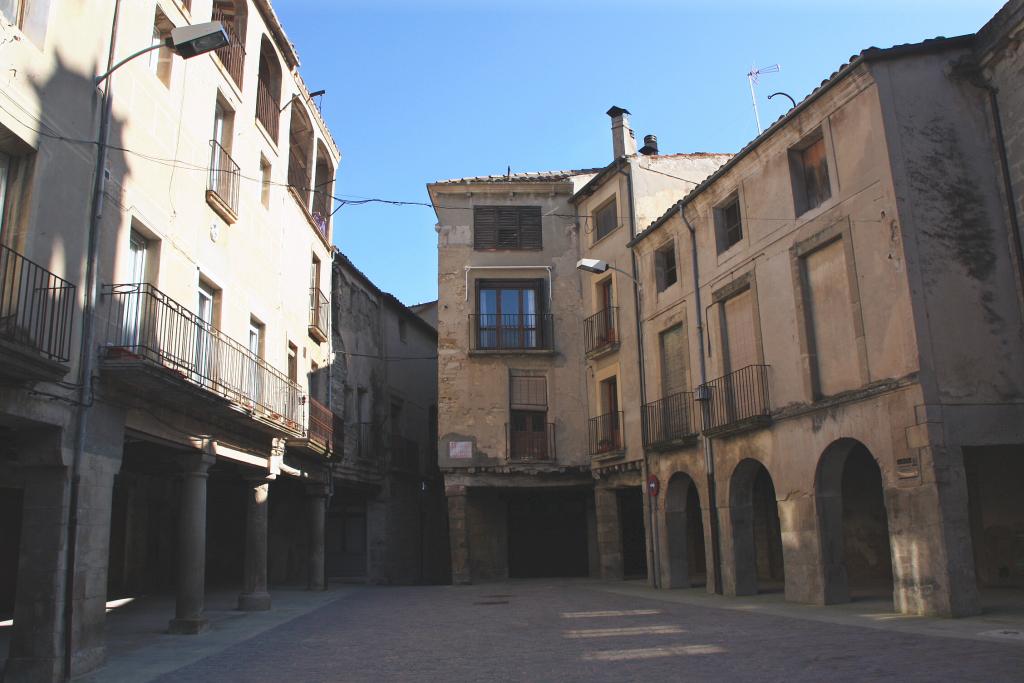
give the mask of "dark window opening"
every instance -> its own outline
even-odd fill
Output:
[[[718,252],[722,253],[743,239],[743,230],[740,207],[739,197],[735,196],[715,211]]]
[[[795,209],[798,216],[819,206],[831,197],[831,192],[825,144],[820,128],[800,145],[790,151],[790,166],[793,185]]]
[[[674,242],[670,242],[655,252],[655,270],[657,291],[660,292],[677,282],[677,269]]]
[[[611,200],[596,210],[594,216],[596,236],[596,240],[600,240],[618,227],[617,201],[613,197]]]

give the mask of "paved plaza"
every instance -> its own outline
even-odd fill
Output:
[[[737,599],[708,596],[701,590],[655,591],[635,582],[539,580],[459,587],[343,587],[326,594],[284,594],[280,611],[253,615],[214,609],[213,630],[200,636],[145,636],[147,612],[111,614],[111,663],[85,680],[92,682],[157,680],[163,683],[205,681],[256,683],[262,681],[591,681],[657,680],[864,681],[1024,681],[1024,633],[1019,615],[994,611],[981,618],[956,620],[928,619],[894,615],[884,603],[860,602],[830,609],[784,603],[780,594]]]

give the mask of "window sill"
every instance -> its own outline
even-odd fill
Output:
[[[623,225],[620,224],[614,228],[604,235],[600,236],[591,243],[590,248],[593,248],[602,242],[606,241],[610,237],[614,235],[622,229]],[[595,231],[595,237],[596,235],[596,229]]]
[[[225,82],[229,84],[234,94],[239,101],[241,101],[243,96],[240,84],[236,83],[234,79],[221,61],[219,57],[214,50],[213,54],[213,62]]]

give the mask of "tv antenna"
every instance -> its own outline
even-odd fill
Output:
[[[756,97],[755,85],[757,85],[761,74],[776,73],[781,70],[780,64],[774,64],[769,66],[759,68],[754,66],[747,74],[758,133],[759,136],[763,131],[760,120],[758,107]]]

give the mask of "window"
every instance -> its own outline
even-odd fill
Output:
[[[247,13],[246,0],[214,0],[211,16],[211,20],[221,22],[228,36],[228,44],[214,51],[218,58],[237,86],[241,88],[243,80],[243,73],[245,53],[244,49],[245,41]]]
[[[12,24],[16,26],[39,47],[43,46],[50,10],[51,0],[0,0],[0,13]]]
[[[306,210],[310,211],[310,204],[312,177],[312,165],[314,138],[313,127],[302,103],[300,98],[296,98],[290,108],[291,116],[289,138],[288,184]]]
[[[547,416],[548,405],[546,377],[534,371],[510,370],[509,387],[510,416],[509,431],[509,458],[515,460],[547,460],[553,455],[549,446]]]
[[[264,207],[269,209],[270,205],[271,173],[271,164],[266,158],[261,155],[260,162],[261,196],[261,201]]]
[[[617,203],[615,197],[597,209],[594,214],[595,230],[596,234],[595,241],[601,239],[618,227]]]
[[[474,210],[473,218],[474,230],[474,250],[510,249],[526,250],[542,248],[541,209],[537,206],[476,206]]]
[[[739,198],[738,194],[733,196],[724,203],[714,210],[718,253],[722,253],[742,240],[743,232]]]
[[[248,350],[250,354],[248,372],[248,388],[249,396],[255,403],[260,403],[261,393],[261,383],[259,359],[263,358],[264,350],[264,325],[255,318],[250,318],[248,338]]]
[[[216,99],[210,145],[211,151],[208,190],[216,195],[220,204],[211,202],[211,206],[229,223],[237,221],[240,169],[231,156],[234,113],[219,95]],[[226,213],[220,209],[227,209]]]
[[[213,379],[212,374],[213,369],[211,356],[214,334],[217,294],[215,289],[204,283],[200,283],[197,291],[196,350],[196,372],[202,382],[208,382]]]
[[[402,319],[398,319],[398,332],[399,338],[402,343],[407,343],[407,322]]]
[[[310,284],[311,289],[319,290],[321,277],[321,260],[314,254],[311,260],[311,270],[310,275],[311,279]]]
[[[298,351],[296,345],[290,342],[288,343],[287,358],[287,366],[288,378],[293,382],[298,382]]]
[[[544,316],[540,313],[541,283],[535,280],[521,281],[482,281],[479,288],[476,339],[478,349],[539,349],[547,347],[547,336],[543,322]]]
[[[656,250],[654,255],[656,283],[657,291],[660,292],[677,282],[677,271],[674,241],[670,242]]]
[[[819,206],[831,197],[831,192],[825,144],[821,129],[818,129],[789,152],[790,165],[796,215],[800,215]]]
[[[275,145],[278,144],[279,122],[281,111],[280,103],[282,74],[281,67],[276,54],[267,36],[263,36],[260,49],[258,73],[256,111],[256,120],[260,123]]]
[[[686,341],[682,325],[678,324],[661,332],[659,336],[661,359],[662,398],[670,396],[686,391],[687,387],[686,374]]]
[[[757,348],[756,325],[754,314],[754,299],[752,289],[746,288],[725,300],[722,304],[720,323],[726,373],[732,372],[758,363]]]
[[[27,10],[28,0],[0,0],[0,12],[13,24],[20,28],[23,26]]]
[[[159,49],[150,52],[150,66],[153,72],[165,86],[170,87],[171,83],[171,74],[174,54],[171,48],[165,44],[170,37],[173,25],[163,12],[158,7],[155,12],[151,46],[162,45]]]

